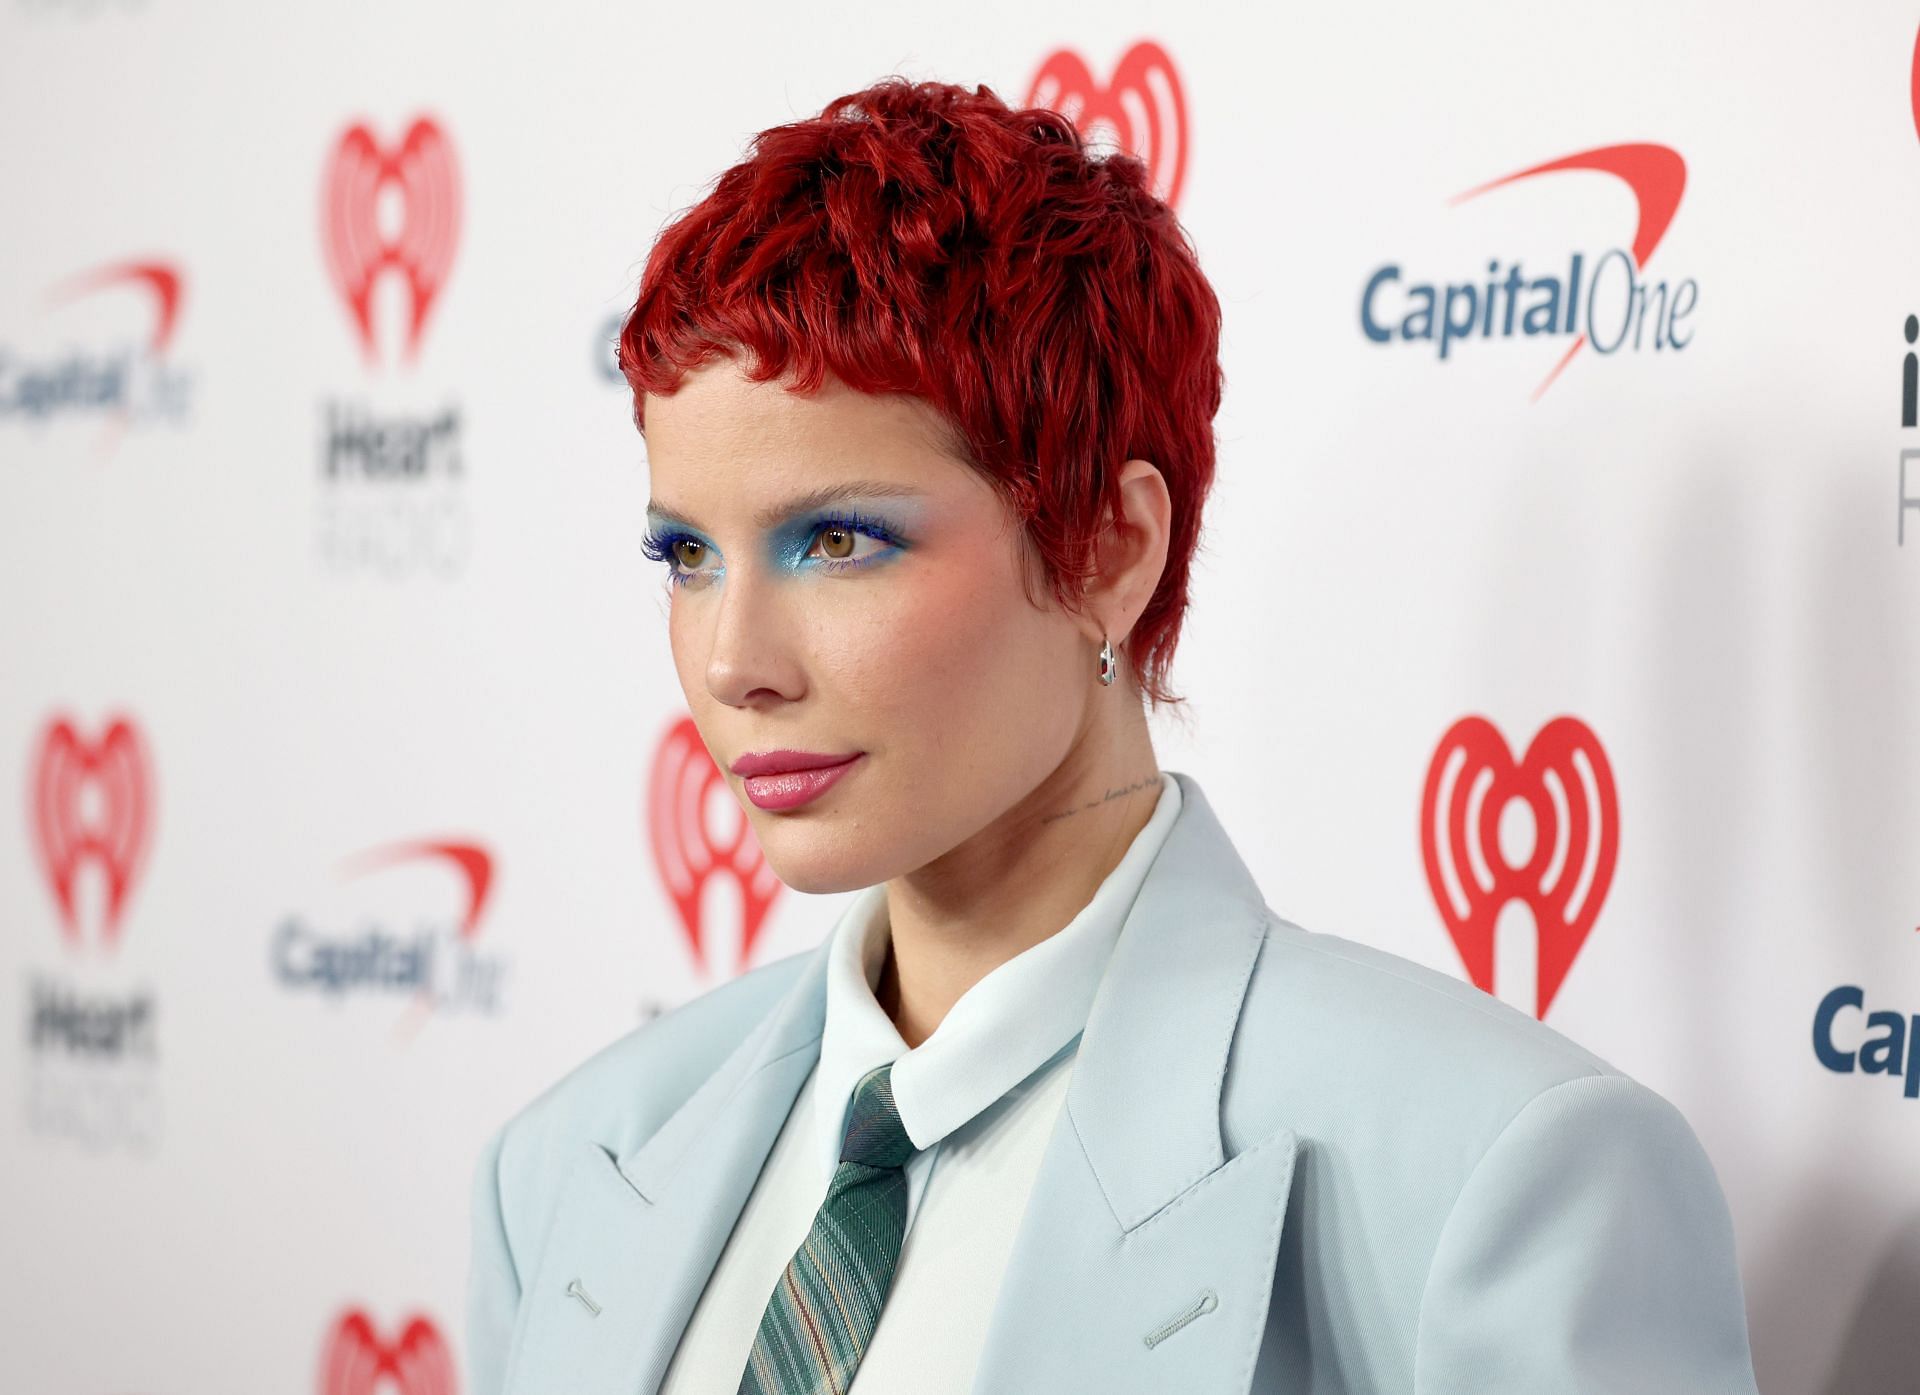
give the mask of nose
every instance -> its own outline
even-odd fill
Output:
[[[794,640],[797,617],[790,614],[791,599],[783,594],[777,579],[762,575],[751,566],[742,568],[730,567],[712,609],[705,677],[710,696],[727,706],[742,707],[797,698],[804,687],[798,647]]]

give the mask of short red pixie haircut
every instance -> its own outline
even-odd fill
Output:
[[[994,485],[1020,520],[1028,547],[1062,606],[1075,611],[1082,581],[1096,572],[1095,538],[1118,503],[1118,466],[1136,456],[1156,464],[1172,498],[1170,549],[1162,578],[1123,648],[1151,703],[1179,703],[1165,680],[1188,601],[1189,573],[1217,457],[1212,422],[1222,400],[1219,305],[1184,231],[1136,157],[1093,152],[1068,118],[1052,110],[1011,108],[992,91],[894,77],[829,103],[817,117],[766,129],[700,201],[671,222],[651,250],[618,357],[635,397],[635,421],[644,434],[644,394],[671,395],[684,373],[716,356],[751,350],[741,369],[755,382],[787,377],[791,391],[816,391],[828,372],[858,392],[911,394],[936,408],[956,453]]]

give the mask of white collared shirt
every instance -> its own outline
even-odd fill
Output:
[[[873,994],[887,955],[889,927],[884,884],[858,892],[833,929],[826,974],[826,1009],[819,1059],[802,1087],[694,1311],[658,1395],[710,1395],[737,1390],[764,1310],[786,1265],[809,1231],[839,1160],[845,1119],[856,1083],[868,1070],[890,1061],[893,1096],[907,1134],[919,1150],[907,1163],[908,1227],[889,1294],[849,1395],[964,1395],[969,1390],[1010,1251],[1067,1088],[1079,1037],[1118,933],[1182,804],[1178,783],[1164,771],[1154,813],[1085,907],[1061,930],[996,967],[961,995],[929,1038],[910,1050]]]

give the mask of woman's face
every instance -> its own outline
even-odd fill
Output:
[[[801,892],[851,890],[915,871],[968,840],[1034,791],[1066,758],[1089,715],[1097,642],[1036,583],[1037,606],[1022,589],[1020,532],[1009,510],[979,474],[943,449],[931,409],[911,398],[865,396],[832,379],[813,397],[796,396],[777,382],[752,384],[724,357],[687,376],[678,392],[645,400],[651,494],[649,549],[669,573],[669,633],[678,678],[703,741],[744,809],[775,874]],[[783,751],[854,760],[812,799],[804,782],[735,773],[741,757]]]

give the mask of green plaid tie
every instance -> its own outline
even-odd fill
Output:
[[[908,1191],[903,1165],[917,1151],[903,1129],[891,1094],[889,1063],[871,1071],[858,1082],[839,1164],[808,1235],[786,1267],[765,1308],[738,1395],[846,1395],[872,1335],[892,1281],[906,1226]]]

